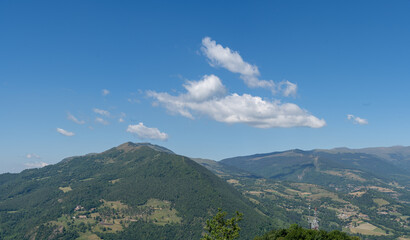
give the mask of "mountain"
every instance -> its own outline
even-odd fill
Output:
[[[362,149],[356,150],[344,148],[306,151],[296,150],[230,158],[218,162],[207,159],[192,159],[178,155],[163,147],[146,143],[134,143],[128,142],[103,152],[67,158],[56,164],[37,169],[29,169],[17,174],[0,174],[0,239],[199,239],[206,221],[220,208],[232,214],[237,210],[245,214],[241,224],[241,239],[250,239],[272,229],[289,226],[294,223],[309,228],[309,222],[316,215],[322,230],[337,230],[360,235],[365,239],[407,239],[410,235],[410,206],[409,173],[405,166],[408,161],[407,149],[403,147]]]
[[[393,147],[386,148],[350,149],[342,148],[328,150],[317,150],[305,151],[296,149],[287,151],[236,157],[225,159],[218,162],[220,176],[230,183],[252,201],[265,214],[273,218],[280,218],[288,224],[293,222],[309,228],[309,223],[316,215],[320,225],[320,229],[329,230],[342,230],[351,234],[358,234],[365,239],[410,239],[410,169],[405,167],[409,165],[409,147]],[[232,168],[249,173],[255,177],[251,178],[228,173]],[[208,162],[208,167],[216,166]],[[222,169],[227,166],[226,172]],[[317,214],[312,211],[317,209]]]
[[[269,224],[269,219],[259,211],[255,210],[253,204],[233,187],[191,159],[175,154],[166,148],[149,144],[137,144],[129,142],[101,153],[68,158],[55,165],[51,165],[38,169],[29,169],[17,174],[0,174],[0,239],[74,239],[78,238],[101,239],[199,239],[206,220],[220,208],[232,214],[237,210],[244,213],[243,228],[241,235],[246,240],[262,232]]]
[[[341,153],[362,153],[374,155],[379,157],[390,162],[399,167],[403,168],[407,170],[410,170],[410,147],[400,146],[394,146],[392,147],[381,147],[367,148],[357,149],[341,148],[337,148],[329,150],[328,151],[336,153],[340,152]]]
[[[341,188],[346,187],[346,184],[351,182],[360,183],[365,181],[376,182],[382,182],[386,184],[393,182],[397,182],[406,187],[410,187],[410,169],[402,167],[409,163],[410,155],[407,155],[407,148],[403,148],[403,152],[392,148],[388,151],[384,149],[372,148],[373,149],[353,150],[340,148],[331,150],[314,150],[310,151],[294,150],[229,158],[220,161],[221,164],[231,166],[258,176],[271,179],[276,179],[311,183],[332,185],[337,184]]]
[[[260,178],[260,177],[246,171],[238,168],[234,166],[224,164],[219,161],[209,160],[211,159],[192,158],[192,160],[205,167],[216,175],[222,178],[230,177],[234,176],[239,177],[256,178]]]

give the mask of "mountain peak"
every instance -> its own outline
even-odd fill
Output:
[[[164,152],[172,154],[175,154],[172,151],[164,147],[146,142],[140,143],[126,142],[116,147],[116,149],[126,151],[124,152],[128,152],[134,150],[139,149],[144,146],[145,146],[157,151]]]
[[[129,151],[137,149],[141,147],[141,145],[136,145],[138,144],[130,142],[126,142],[116,147],[116,149],[120,150],[124,150],[125,152],[129,152]]]

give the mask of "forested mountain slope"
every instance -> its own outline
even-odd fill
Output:
[[[74,239],[78,237],[113,239],[200,239],[205,221],[220,207],[231,214],[237,210],[243,212],[246,217],[243,222],[242,238],[247,239],[261,232],[269,223],[268,218],[254,210],[250,202],[231,186],[202,166],[188,158],[174,154],[170,151],[161,147],[148,144],[126,143],[101,153],[69,158],[57,164],[38,169],[26,170],[18,174],[0,174],[0,239]]]
[[[231,184],[257,205],[262,212],[274,219],[280,219],[288,224],[296,223],[307,228],[314,215],[313,209],[317,209],[317,215],[321,229],[329,231],[334,230],[344,231],[351,234],[359,234],[365,239],[410,239],[410,175],[409,170],[402,166],[407,162],[406,147],[394,147],[392,148],[377,148],[353,150],[344,148],[325,150],[314,150],[310,151],[294,150],[230,158],[214,163],[210,162],[202,163],[216,174]]]
[[[383,154],[376,154],[376,149],[368,150],[362,150],[365,152],[359,152],[360,150],[349,151],[345,149],[338,150],[314,150],[310,151],[294,150],[230,158],[220,161],[221,164],[231,166],[261,177],[272,179],[276,179],[330,185],[328,184],[338,185],[342,187],[351,182],[361,182],[365,181],[389,183],[393,182],[397,182],[406,187],[410,187],[410,170],[403,167],[407,162],[403,156],[400,161],[398,160],[394,161],[383,157]]]

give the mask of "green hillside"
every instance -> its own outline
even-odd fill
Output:
[[[401,167],[391,160],[383,158],[379,155],[356,152],[344,152],[329,150],[315,150],[311,151],[291,150],[290,151],[261,154],[230,158],[220,161],[221,164],[230,166],[264,178],[293,181],[311,183],[325,185],[334,185],[339,188],[346,188],[347,184],[359,184],[364,181],[369,181],[375,183],[383,183],[387,184],[394,181],[397,182],[405,187],[410,188],[410,170]],[[400,164],[404,164],[404,159]]]
[[[361,236],[365,239],[406,239],[410,234],[410,194],[407,183],[409,174],[394,161],[375,154],[348,151],[324,150],[305,151],[297,150],[232,158],[218,162],[204,159],[192,159],[177,155],[165,148],[147,143],[126,143],[101,153],[67,158],[56,164],[37,169],[26,170],[18,174],[0,174],[0,239],[192,239],[199,239],[204,231],[205,222],[221,208],[231,214],[238,210],[245,215],[241,224],[241,239],[250,239],[274,229],[263,237],[270,239],[270,235],[278,233],[279,228],[288,227],[295,223],[307,228],[316,208],[321,230],[337,230]],[[399,162],[408,161],[403,157]]]
[[[382,154],[373,154],[381,151],[385,155],[389,150],[370,149],[374,153],[354,151],[343,149],[343,152],[338,150],[319,150],[307,151],[295,150],[231,158],[213,163],[207,163],[207,167],[231,184],[257,205],[258,209],[273,219],[280,219],[289,226],[294,222],[308,229],[313,213],[313,209],[317,208],[320,228],[327,231],[338,230],[353,234],[361,235],[365,239],[408,239],[410,235],[410,210],[409,171],[405,168],[400,167],[398,163],[403,164],[408,160],[404,157],[399,161],[383,158]],[[230,174],[233,169],[239,169],[246,172],[254,177],[237,174]],[[394,148],[397,155],[398,148]],[[400,156],[405,156],[404,152]]]
[[[232,214],[237,210],[244,213],[242,237],[248,239],[263,232],[269,224],[268,218],[253,209],[252,203],[231,186],[205,168],[188,158],[174,154],[167,150],[154,145],[126,143],[102,153],[69,158],[57,164],[38,169],[26,170],[18,174],[0,174],[0,239],[100,239],[200,239],[205,221],[220,208]]]
[[[372,155],[382,159],[406,171],[410,171],[410,147],[398,146],[392,147],[379,147],[369,148],[357,149],[341,148],[337,148],[326,151],[333,153],[362,153]]]

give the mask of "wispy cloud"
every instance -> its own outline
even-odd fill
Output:
[[[76,135],[72,132],[67,131],[61,128],[57,128],[57,130],[56,128],[57,132],[65,136],[73,136]]]
[[[126,117],[126,114],[122,112],[121,113],[119,118],[118,121],[119,122],[121,123],[124,122],[124,118]]]
[[[366,125],[368,124],[368,120],[352,115],[353,114],[348,114],[347,117],[347,119],[352,121],[353,123],[362,125]]]
[[[85,123],[85,122],[84,120],[80,120],[75,117],[75,116],[70,113],[67,113],[67,119],[72,121],[78,124],[80,124],[80,125]]]
[[[103,116],[108,116],[106,117],[110,116],[110,112],[108,112],[108,111],[96,108],[93,109],[94,112]]]
[[[283,95],[287,97],[288,96],[295,96],[297,92],[297,85],[294,83],[290,82],[286,80],[283,80],[285,81],[281,81],[278,85],[278,88],[280,92],[282,92]]]
[[[127,100],[128,102],[133,104],[136,103],[140,103],[140,100],[139,100],[135,98],[128,98]]]
[[[28,153],[27,155],[26,153],[26,158],[29,159],[40,159],[40,156],[34,153]]]
[[[257,66],[245,62],[238,52],[232,50],[228,47],[224,47],[213,40],[209,37],[202,38],[202,45],[201,49],[204,54],[208,59],[211,66],[216,67],[223,67],[231,72],[240,74],[240,78],[244,80],[247,85],[252,88],[260,87],[269,89],[275,94],[280,92],[285,96],[296,95],[297,89],[297,85],[286,80],[281,82],[277,83],[271,80],[263,80],[259,79],[260,73]]]
[[[109,123],[109,122],[103,119],[104,118],[96,117],[95,122],[105,125],[108,125]]]
[[[46,166],[50,164],[43,162],[29,162],[24,164],[26,168],[41,168]]]
[[[136,134],[139,138],[144,139],[151,139],[160,140],[164,141],[168,139],[168,135],[165,133],[159,131],[159,129],[155,128],[151,128],[144,126],[144,125],[141,121],[139,124],[135,125],[129,125],[126,131],[132,133]]]
[[[304,127],[319,128],[325,126],[325,120],[317,118],[295,104],[289,103],[282,103],[279,101],[271,101],[265,100],[260,97],[244,94],[240,95],[235,93],[227,94],[224,86],[218,77],[214,75],[206,75],[199,81],[191,81],[184,85],[186,92],[175,96],[168,93],[161,93],[153,91],[148,91],[147,94],[172,113],[176,113],[189,118],[194,119],[194,115],[205,115],[219,122],[232,123],[244,123],[257,128],[288,127]]]
[[[106,95],[110,94],[110,91],[106,89],[103,89],[102,91],[102,95],[104,96],[108,96]]]

